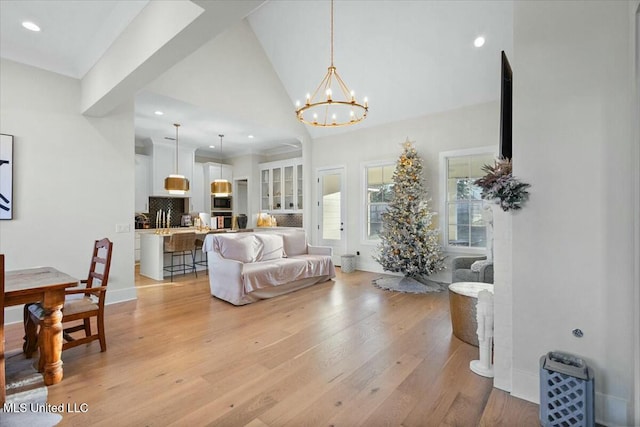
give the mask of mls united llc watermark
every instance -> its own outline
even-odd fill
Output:
[[[3,405],[3,411],[6,413],[28,413],[26,412],[35,413],[43,412],[56,413],[86,413],[89,411],[89,407],[87,403],[63,403],[55,405],[47,403],[25,403],[5,402]]]

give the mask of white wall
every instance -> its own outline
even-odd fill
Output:
[[[632,124],[639,119],[632,116],[631,9],[628,2],[532,2],[514,3],[514,56],[511,62],[514,74],[514,174],[532,185],[530,202],[513,218],[513,394],[534,401],[539,399],[539,357],[550,350],[561,350],[583,356],[596,372],[596,418],[609,425],[631,425],[633,378],[633,323],[633,269],[639,255],[634,249],[633,151]],[[571,332],[575,327],[583,330],[584,338],[575,338]]]
[[[135,299],[134,274],[134,236],[132,223],[134,208],[134,143],[133,102],[116,109],[111,115],[103,118],[90,118],[80,115],[80,81],[6,60],[0,60],[0,132],[14,135],[14,220],[0,221],[0,252],[6,254],[6,266],[8,270],[44,265],[53,266],[78,278],[87,278],[93,241],[106,236],[114,242],[108,297],[109,302]],[[22,307],[6,309],[7,322],[22,321]],[[129,233],[115,233],[116,224],[128,224],[132,228]]]
[[[363,203],[363,181],[362,168],[365,163],[388,160],[394,163],[402,152],[402,145],[408,137],[410,141],[415,141],[415,146],[422,159],[428,194],[431,199],[430,205],[431,211],[439,211],[439,152],[444,151],[477,147],[498,146],[499,136],[499,101],[486,103],[445,112],[360,130],[356,126],[353,131],[330,137],[316,139],[310,144],[312,173],[314,184],[317,169],[323,167],[344,166],[346,174],[347,210],[345,221],[347,236],[347,253],[361,252],[357,260],[357,268],[361,270],[381,272],[381,266],[372,259],[376,249],[376,245],[364,243],[362,239]],[[317,230],[318,214],[315,201],[313,207],[305,212],[305,216],[311,214],[311,230]],[[312,201],[317,200],[317,185],[311,185]],[[311,236],[313,242],[317,238],[315,231]]]

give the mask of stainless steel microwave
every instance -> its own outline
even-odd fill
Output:
[[[232,198],[230,197],[213,197],[212,199],[213,209],[232,209]]]

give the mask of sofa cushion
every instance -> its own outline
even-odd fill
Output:
[[[243,234],[229,235],[223,235],[215,236],[216,244],[216,248],[222,257],[227,259],[231,259],[245,263],[255,262],[257,260],[259,249],[261,245],[257,238],[252,234],[248,233],[241,233]]]
[[[279,233],[283,238],[285,256],[289,257],[307,254],[307,245],[306,234],[304,230],[289,230]]]
[[[259,243],[255,261],[266,261],[283,258],[284,254],[283,237],[278,234],[254,234]]]

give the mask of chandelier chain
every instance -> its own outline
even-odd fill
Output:
[[[334,67],[334,13],[334,0],[331,0],[331,9],[330,30],[330,61],[331,67]]]

